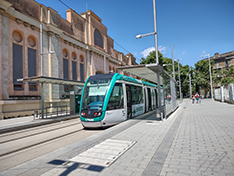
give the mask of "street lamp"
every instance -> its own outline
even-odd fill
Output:
[[[212,84],[212,80],[211,71],[210,58],[210,54],[205,54],[207,55],[201,55],[201,59],[202,58],[206,56],[208,56],[209,60],[209,69],[210,79],[210,83],[211,95],[212,101],[213,99],[213,91],[212,86],[213,88]]]
[[[136,36],[136,40],[137,39],[147,36],[154,35],[155,37],[155,50],[156,60],[156,64],[160,65],[159,64],[158,53],[157,35],[157,30],[156,15],[156,5],[155,0],[153,0],[153,4],[154,18],[154,32],[146,34],[141,34]],[[161,88],[160,84],[161,86],[160,81],[160,73],[158,70],[157,74],[158,86],[158,96],[159,94],[158,99],[158,104],[159,106],[158,113],[163,121],[163,118],[161,114],[162,111],[161,110],[162,106],[161,108],[161,93],[160,86]]]
[[[155,0],[153,0],[154,17],[154,32],[146,34],[140,34],[136,36],[136,40],[137,39],[147,36],[154,35],[155,37],[155,50],[156,54],[155,52],[156,56],[156,63],[159,64],[158,55],[157,39],[157,30],[156,15],[156,5]]]
[[[182,102],[182,97],[181,94],[182,96],[181,91],[181,86],[180,73],[179,61],[183,59],[177,59],[178,65],[178,72],[179,80],[179,84],[180,98],[180,102]]]
[[[192,74],[188,73],[185,75],[189,75],[189,79],[190,91],[190,99],[192,94],[191,79],[191,75]]]

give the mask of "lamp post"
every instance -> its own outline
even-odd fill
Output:
[[[175,76],[174,63],[174,59],[173,48],[173,44],[171,44],[172,58],[173,72],[173,77],[175,81]]]
[[[189,75],[189,79],[190,91],[190,99],[192,94],[191,79],[191,74],[190,73],[186,74]]]
[[[180,98],[180,102],[182,102],[181,90],[181,86],[180,73],[179,60],[183,60],[181,59],[177,59],[178,65],[178,72],[179,80],[179,84]]]
[[[158,53],[157,35],[157,29],[156,14],[156,5],[155,0],[153,0],[153,4],[154,18],[154,32],[146,34],[141,34],[136,36],[136,40],[137,39],[147,36],[154,35],[155,39],[155,50],[156,60],[156,64],[160,65],[159,64]],[[162,106],[161,108],[161,93],[160,86],[161,88],[160,84],[161,86],[160,81],[160,73],[158,70],[157,74],[158,86],[158,96],[159,94],[158,99],[158,107],[159,105],[158,113],[163,121],[163,118],[161,114],[162,111],[161,110]]]
[[[210,54],[205,54],[207,55],[201,55],[202,58],[206,56],[208,56],[209,60],[209,69],[210,79],[210,83],[211,95],[212,101],[213,99],[213,90],[212,86],[213,88],[212,84],[212,80],[211,71],[210,58]]]

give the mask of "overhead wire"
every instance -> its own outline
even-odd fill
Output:
[[[113,39],[113,42],[121,48],[128,53],[132,53],[129,51],[121,45],[115,41]],[[60,2],[65,6],[70,9],[75,10],[71,8],[66,4],[62,1],[61,0],[57,0]],[[14,21],[16,20],[11,18],[7,15],[3,14],[0,15],[4,16],[10,20]],[[95,28],[97,27],[95,26],[88,21],[88,20],[84,18],[84,20]],[[110,37],[108,35],[99,30],[101,32],[99,33],[103,33],[101,34],[107,37]],[[45,34],[47,33],[43,31],[43,34]]]
[[[115,44],[116,44],[124,50],[129,53],[132,53],[126,49],[121,45],[114,40],[113,40]],[[71,8],[65,3],[61,0],[57,0],[60,2],[64,5],[70,9],[74,10],[75,12],[75,10]],[[92,24],[86,19],[84,20],[91,25],[96,28],[97,27]],[[108,37],[108,35],[103,33],[103,32],[99,30],[101,34],[102,33],[104,36]]]

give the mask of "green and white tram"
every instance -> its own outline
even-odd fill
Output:
[[[126,119],[140,115],[151,110],[156,109],[157,105],[157,85],[149,83],[139,80],[117,73],[112,73],[110,74],[106,74],[91,76],[86,80],[82,93],[81,99],[80,114],[80,118],[83,126],[87,128],[93,128],[110,126],[121,122],[126,120]]]

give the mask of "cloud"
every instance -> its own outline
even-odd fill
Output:
[[[146,58],[149,54],[151,51],[155,51],[155,47],[148,47],[148,48],[141,52],[140,54],[143,55],[144,58]],[[159,51],[163,54],[167,53],[166,52],[166,47],[163,47],[161,44],[158,48]]]
[[[150,47],[141,52],[141,54],[142,54],[144,58],[148,56],[150,52],[155,50],[155,47]]]
[[[136,58],[138,55],[139,54],[135,51],[134,50],[133,54]]]
[[[159,51],[163,54],[167,53],[166,52],[166,47],[163,47],[161,44],[158,48]]]
[[[185,55],[186,54],[183,50],[182,53],[182,55]]]

